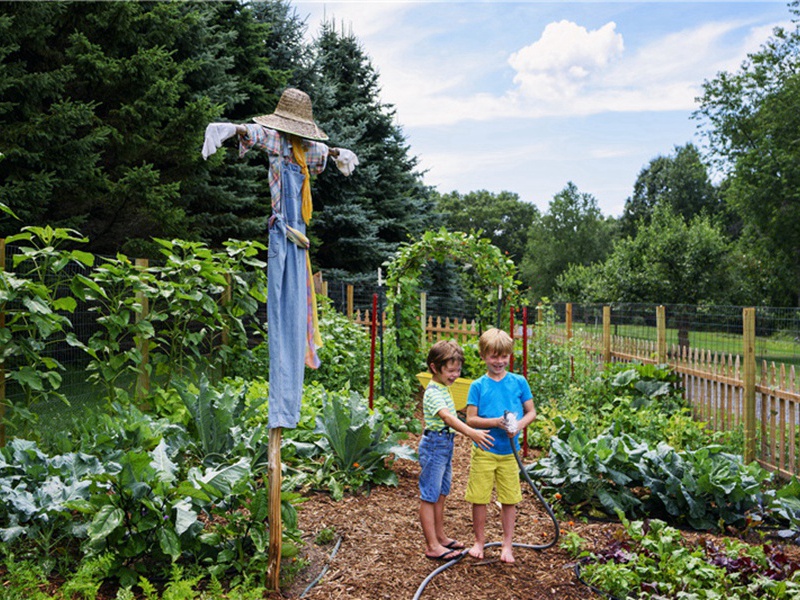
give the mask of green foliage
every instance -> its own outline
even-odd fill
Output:
[[[18,252],[13,255],[13,271],[0,270],[0,309],[6,316],[0,331],[0,357],[3,361],[7,379],[19,385],[24,393],[25,405],[14,406],[18,426],[29,427],[35,423],[35,415],[27,410],[34,401],[52,397],[65,399],[58,391],[64,366],[46,350],[57,343],[79,344],[71,331],[71,322],[66,314],[74,311],[77,305],[75,299],[64,293],[71,276],[69,267],[92,265],[94,256],[68,246],[87,241],[76,232],[68,229],[55,229],[49,227],[24,227],[20,233],[6,239],[8,244],[18,243]]]
[[[558,276],[570,265],[585,265],[604,260],[611,250],[613,238],[613,219],[603,218],[595,197],[586,193],[580,193],[574,183],[570,183],[551,200],[547,213],[538,218],[530,220],[524,257],[520,264],[521,279],[529,289],[529,294],[533,301],[552,296]],[[522,226],[525,221],[516,225]]]
[[[570,550],[573,557],[580,559],[581,577],[588,583],[615,598],[730,598],[738,600],[753,598],[794,599],[800,591],[800,564],[788,558],[781,548],[770,545],[758,546],[727,538],[717,543],[705,539],[692,544],[684,540],[679,531],[656,519],[632,522],[622,517],[625,533],[594,550],[587,550],[588,544],[585,540],[572,539],[561,546]]]
[[[435,194],[436,209],[442,214],[445,227],[451,231],[472,231],[483,230],[490,241],[518,265],[522,259],[529,239],[529,230],[525,225],[533,222],[540,217],[539,211],[535,204],[521,200],[517,194],[505,191],[496,194],[483,190],[462,194],[455,191],[445,194]]]
[[[396,338],[401,366],[410,376],[424,368],[424,358],[419,347],[421,335],[421,325],[417,298],[418,282],[422,270],[429,261],[444,262],[448,260],[461,262],[474,275],[470,280],[470,292],[479,302],[479,317],[486,322],[493,322],[497,311],[498,289],[502,287],[504,301],[513,305],[517,298],[517,284],[514,263],[486,238],[480,238],[480,231],[474,233],[450,232],[443,228],[437,231],[426,231],[418,241],[401,245],[394,257],[387,265],[387,314],[393,314],[399,310]]]
[[[779,265],[790,273],[791,277],[780,300],[796,307],[800,289],[800,263],[796,260],[800,249],[800,233],[794,223],[800,221],[800,205],[797,191],[800,187],[800,151],[795,141],[800,131],[795,101],[800,90],[800,78],[798,74],[800,39],[800,4],[795,0],[789,4],[792,20],[790,27],[774,29],[772,36],[755,52],[751,53],[736,72],[720,72],[712,80],[704,82],[700,105],[695,116],[704,120],[707,125],[705,132],[710,150],[717,166],[727,177],[724,193],[725,200],[741,219],[754,238],[760,240],[769,250],[769,265]]]
[[[635,183],[632,197],[626,200],[624,212],[620,220],[621,235],[634,238],[639,227],[648,224],[657,205],[665,205],[670,207],[687,222],[699,215],[713,216],[721,211],[719,195],[710,180],[707,168],[703,163],[698,149],[692,144],[687,144],[681,147],[676,147],[674,155],[668,157],[660,156],[652,160],[640,172]]]
[[[570,301],[580,300],[610,302],[652,302],[677,304],[724,303],[729,300],[733,274],[730,262],[730,243],[720,228],[709,217],[696,217],[688,223],[669,206],[659,204],[654,208],[650,223],[639,227],[636,236],[617,240],[611,253],[602,265],[579,267],[574,266],[558,278],[558,298],[571,296]]]
[[[289,46],[279,44],[271,28],[293,20],[299,30],[303,22],[287,8],[271,10],[269,22],[259,21],[243,3],[186,3],[66,3],[54,6],[34,3],[3,3],[0,7],[2,38],[7,41],[2,53],[5,104],[0,114],[0,143],[7,153],[0,167],[0,197],[27,224],[77,228],[90,234],[93,252],[154,257],[151,236],[213,239],[216,247],[229,236],[246,237],[259,233],[266,240],[262,187],[255,182],[266,178],[264,167],[243,163],[215,170],[221,159],[202,161],[199,151],[205,126],[229,111],[229,117],[242,119],[273,110],[277,90],[286,85],[291,67],[301,68],[302,57],[291,54],[275,67],[272,59]]]
[[[366,391],[369,377],[369,337],[365,328],[352,322],[344,315],[335,310],[328,299],[318,295],[319,323],[324,345],[317,351],[321,362],[319,369],[310,369],[306,371],[305,382],[317,382],[327,390],[337,391],[346,388]]]
[[[726,525],[742,526],[749,512],[755,510],[761,502],[761,486],[768,480],[768,473],[755,464],[745,465],[740,456],[723,452],[719,445],[679,452],[662,442],[651,446],[614,427],[592,439],[569,423],[562,422],[556,438],[552,438],[549,455],[528,471],[559,488],[564,499],[574,511],[595,514],[598,510],[612,514],[618,510],[629,516],[659,515],[700,530],[720,529]]]
[[[308,487],[321,488],[330,491],[334,499],[340,500],[347,490],[367,490],[373,485],[397,485],[396,475],[390,468],[393,457],[411,459],[414,455],[413,450],[398,443],[406,435],[396,432],[386,432],[383,419],[379,413],[370,411],[363,397],[356,393],[345,390],[338,393],[330,392],[322,395],[322,406],[316,417],[316,426],[313,437],[308,435],[286,440],[281,456],[291,467],[292,472],[289,478],[293,486],[299,488]]]

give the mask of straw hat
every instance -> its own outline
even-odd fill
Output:
[[[275,110],[272,114],[254,117],[253,121],[273,129],[313,140],[323,141],[329,138],[315,123],[313,117],[311,100],[307,94],[295,88],[287,88],[282,94]]]

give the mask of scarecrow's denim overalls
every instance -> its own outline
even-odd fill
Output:
[[[269,375],[269,428],[295,428],[299,418],[303,384],[307,317],[307,282],[305,249],[300,248],[288,240],[286,234],[286,224],[305,234],[305,224],[301,215],[301,193],[304,176],[299,166],[288,161],[293,152],[286,138],[282,135],[281,200],[279,211],[274,213],[270,219],[268,265],[268,329],[270,370]]]

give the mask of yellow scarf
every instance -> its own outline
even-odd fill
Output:
[[[310,186],[310,178],[302,140],[294,135],[289,134],[294,160],[301,168],[304,178],[301,190],[302,201],[301,206],[301,214],[305,224],[309,224],[313,210]],[[313,342],[317,348],[324,346],[319,329],[318,313],[310,260],[310,253],[306,251],[307,284],[311,294],[311,314],[313,333]],[[306,364],[315,369],[318,365],[318,360],[310,344],[311,340],[307,340]]]
[[[310,186],[310,177],[306,160],[302,139],[290,134],[289,137],[291,143],[294,160],[299,165],[304,176],[301,192],[302,197],[301,212],[305,225],[309,224],[313,210]]]

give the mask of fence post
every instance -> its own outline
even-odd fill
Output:
[[[537,306],[537,318],[536,325],[541,326],[543,322],[543,306],[541,302],[539,302]]]
[[[603,358],[604,364],[609,364],[611,361],[611,306],[603,306]]]
[[[666,364],[667,360],[666,353],[666,328],[665,307],[661,304],[657,309],[657,360],[659,365]]]
[[[0,361],[0,448],[4,447],[6,443],[5,417],[6,411],[6,395],[5,374],[4,363]],[[6,257],[6,245],[5,238],[0,238],[0,271],[5,271]],[[0,311],[0,328],[5,328],[5,315],[4,311]]]
[[[137,401],[150,393],[150,378],[148,366],[149,362],[149,340],[142,338],[138,338],[136,343],[142,358],[139,367],[135,391],[135,397]],[[136,318],[137,323],[149,316],[149,299],[141,292],[136,292],[136,298],[142,308],[140,313],[137,313]],[[149,260],[137,258],[134,263],[136,267],[142,270],[147,270],[149,267]]]
[[[743,400],[744,408],[744,463],[749,463],[755,460],[755,440],[756,426],[755,381],[756,370],[755,353],[755,307],[743,308],[743,370],[744,396]],[[764,419],[765,415],[761,414]]]
[[[348,284],[346,288],[346,292],[347,316],[350,321],[353,317],[354,307],[354,287],[352,284]]]
[[[565,311],[566,327],[566,336],[567,340],[572,340],[573,311],[573,307],[572,303],[567,303]]]

